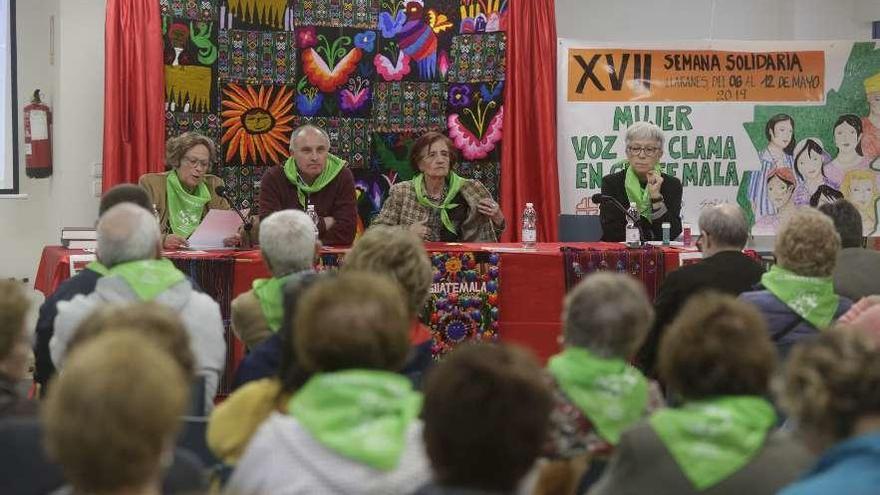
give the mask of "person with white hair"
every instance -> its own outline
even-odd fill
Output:
[[[311,272],[318,251],[321,245],[315,234],[311,219],[303,211],[293,210],[285,210],[273,213],[262,222],[259,235],[260,247],[263,259],[270,269],[272,277],[267,279],[258,279],[253,282],[253,288],[235,298],[231,304],[232,329],[248,348],[252,349],[281,328],[284,311],[283,302],[283,288],[288,281],[307,272]]]
[[[264,220],[274,212],[286,209],[295,209],[306,211],[309,205],[314,205],[318,218],[319,239],[326,245],[349,245],[353,242],[356,229],[357,215],[354,176],[344,160],[330,153],[330,138],[324,130],[308,123],[293,131],[290,142],[291,156],[282,167],[270,167],[261,179],[259,207],[259,220]]]
[[[107,304],[141,301],[154,301],[170,308],[179,315],[189,336],[196,363],[196,373],[205,379],[206,404],[211,407],[225,363],[226,349],[223,324],[219,305],[208,295],[194,291],[190,282],[168,259],[161,258],[161,237],[158,224],[151,212],[134,204],[122,203],[113,207],[102,216],[97,227],[97,254],[108,273],[99,279],[93,292],[87,295],[77,295],[72,300],[58,302],[58,315],[55,320],[55,332],[49,344],[51,358],[56,368],[62,369],[68,345],[82,321],[94,310]]]
[[[662,223],[669,223],[671,227],[670,236],[673,240],[682,232],[680,215],[682,194],[682,184],[677,178],[660,172],[658,161],[663,154],[664,138],[663,132],[657,125],[646,122],[636,122],[627,129],[625,139],[627,159],[623,170],[603,177],[601,189],[602,194],[613,198],[626,208],[633,202],[640,213],[638,225],[648,240],[660,240],[662,236]],[[625,240],[626,215],[609,202],[602,202],[600,206],[600,215],[603,232],[602,241],[613,242]]]

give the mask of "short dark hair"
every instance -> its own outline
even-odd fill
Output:
[[[427,452],[433,467],[435,479],[442,485],[494,491],[511,492],[530,469],[539,454],[547,433],[553,397],[542,379],[542,372],[534,358],[519,348],[498,344],[472,344],[459,347],[429,373],[424,389],[423,432]]]
[[[99,206],[98,216],[101,216],[112,207],[118,204],[128,202],[133,203],[146,209],[151,212],[153,211],[153,206],[146,190],[139,186],[132,184],[120,184],[111,188],[102,195]]]
[[[692,296],[669,327],[661,343],[659,357],[659,373],[668,388],[690,401],[720,395],[764,395],[768,392],[769,380],[776,363],[776,351],[770,340],[766,322],[758,310],[748,303],[727,295],[712,292],[705,295]]]
[[[821,212],[830,217],[834,223],[835,228],[840,235],[843,248],[863,247],[862,222],[861,216],[858,210],[852,203],[845,199],[841,199],[834,202],[825,204],[818,208]]]
[[[810,206],[817,207],[822,196],[829,198],[833,202],[844,199],[843,194],[829,185],[823,184],[819,186],[810,199]]]
[[[387,276],[371,273],[347,271],[335,277],[320,279],[307,289],[297,305],[294,321],[295,334],[292,342],[298,363],[307,372],[330,372],[356,368],[398,371],[403,367],[409,350],[409,339],[410,317],[402,292],[397,284]]]
[[[832,129],[832,130],[836,130],[836,128],[844,123],[848,124],[856,130],[857,138],[863,134],[863,126],[860,117],[853,114],[843,114],[837,119]],[[860,156],[864,156],[862,151],[861,142],[858,142],[855,149],[856,153]]]
[[[795,123],[793,118],[787,114],[781,113],[773,116],[768,120],[765,126],[765,135],[769,142],[772,138],[772,133],[775,133],[775,125],[781,122],[787,121],[791,122],[792,128],[792,135],[791,140],[784,150],[786,154],[790,155],[793,153],[796,142],[794,131],[795,131]]]
[[[423,134],[416,139],[410,151],[409,159],[411,168],[416,174],[420,173],[419,164],[425,153],[435,142],[442,141],[447,146],[449,153],[449,164],[451,168],[458,162],[459,156],[458,150],[450,139],[442,133],[434,131],[430,131]]]

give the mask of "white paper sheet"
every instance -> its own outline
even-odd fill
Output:
[[[220,249],[225,248],[223,240],[236,234],[242,224],[242,220],[234,210],[210,209],[201,223],[194,233],[188,239],[190,249]],[[249,210],[241,211],[245,217],[249,214]]]

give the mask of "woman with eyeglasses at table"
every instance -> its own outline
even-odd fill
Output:
[[[451,169],[457,161],[457,151],[450,139],[438,132],[423,133],[415,142],[410,153],[410,163],[416,174],[411,180],[398,183],[392,187],[382,209],[372,222],[372,225],[404,226],[424,240],[440,242],[497,242],[505,226],[505,219],[500,207],[485,187],[478,181],[461,177]]]
[[[208,172],[216,158],[216,149],[212,140],[196,132],[188,132],[176,137],[169,138],[166,144],[166,165],[171,169],[163,173],[148,173],[139,178],[139,185],[147,191],[156,211],[162,235],[163,248],[172,250],[187,247],[188,243],[187,238],[194,232],[210,209],[231,209],[227,200],[217,195],[216,189],[224,184],[222,179]],[[225,240],[226,245],[236,245],[241,241],[237,235]]]
[[[680,213],[681,209],[682,189],[681,182],[673,176],[661,173],[658,162],[663,153],[664,137],[662,130],[654,124],[646,122],[636,122],[627,129],[625,139],[627,159],[623,170],[603,177],[601,189],[601,194],[615,198],[625,209],[634,202],[640,213],[639,225],[647,240],[662,240],[662,224],[667,222],[671,225],[670,238],[675,239],[682,232]],[[607,200],[600,204],[600,215],[603,232],[602,241],[611,242],[625,241],[626,215]]]

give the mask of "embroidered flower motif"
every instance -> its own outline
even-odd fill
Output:
[[[457,108],[462,108],[468,106],[471,100],[471,88],[463,84],[451,86],[449,90],[448,102],[450,106]]]
[[[366,31],[359,33],[355,36],[354,41],[355,46],[367,52],[373,52],[375,45],[376,33],[372,31]]]
[[[300,28],[297,32],[297,40],[299,48],[304,49],[313,47],[317,44],[317,40],[316,29],[313,27],[306,27]]]

